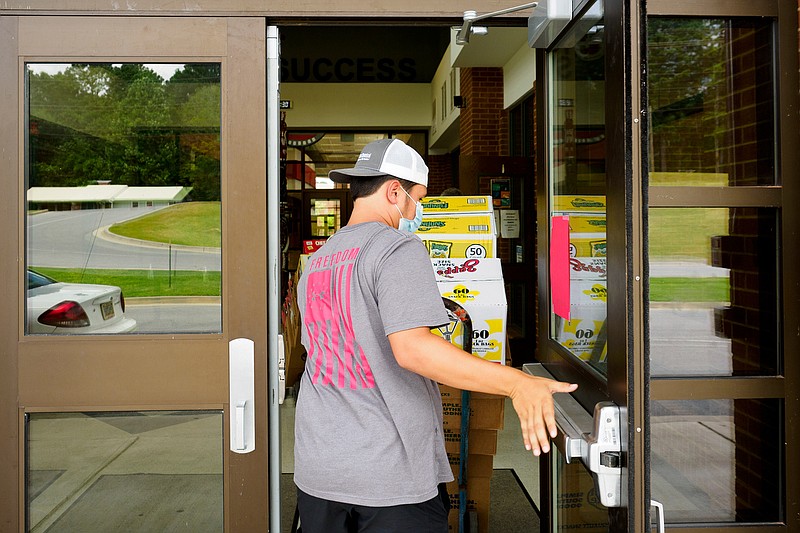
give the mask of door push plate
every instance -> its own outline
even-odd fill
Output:
[[[605,507],[619,507],[621,503],[621,476],[624,459],[622,448],[620,429],[620,408],[612,402],[600,402],[595,405],[594,416],[594,427],[592,432],[583,436],[586,445],[582,447],[582,462],[592,472],[601,502]]]
[[[231,451],[242,454],[248,453],[255,450],[255,412],[254,379],[254,342],[246,338],[239,338],[229,341],[229,401],[230,417],[229,421],[230,431],[229,438]]]

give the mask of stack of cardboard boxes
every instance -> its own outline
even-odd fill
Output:
[[[478,532],[488,532],[490,496],[490,483],[493,471],[493,459],[497,452],[497,432],[503,428],[505,402],[503,398],[487,394],[471,393],[468,444],[467,469],[467,511],[477,513]],[[448,484],[447,489],[451,499],[451,509],[449,517],[449,532],[458,533],[459,486],[458,481],[460,454],[461,400],[461,390],[440,384],[444,417],[443,427],[446,449],[455,480]]]
[[[556,337],[559,343],[583,360],[601,363],[606,360],[605,343],[602,333],[607,315],[606,224],[606,201],[604,196],[580,196],[562,195],[554,197],[554,216],[567,216],[569,221],[569,279],[570,311],[568,320],[561,316],[557,322]]]
[[[459,305],[469,316],[472,326],[472,354],[498,364],[505,364],[507,304],[500,260],[496,258],[496,229],[491,196],[449,196],[423,198],[424,215],[422,224],[417,233],[428,249],[440,294]],[[493,458],[497,451],[497,433],[503,426],[505,400],[501,397],[471,392],[470,405],[466,486],[467,512],[477,517],[478,532],[488,532],[490,496],[490,483],[493,471]],[[440,384],[443,408],[445,446],[456,481],[448,485],[451,502],[449,531],[458,532],[459,487],[458,481],[461,446],[461,390]],[[464,347],[463,328],[451,331],[450,341]],[[432,330],[446,338],[444,332]]]

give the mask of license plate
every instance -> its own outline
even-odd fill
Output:
[[[113,305],[113,301],[107,301],[109,302],[104,302],[100,304],[101,311],[103,319],[107,320],[114,317],[115,313]]]

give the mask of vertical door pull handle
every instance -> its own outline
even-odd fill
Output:
[[[246,400],[242,401],[238,401],[235,406],[235,423],[236,427],[235,436],[235,448],[237,451],[241,451],[245,449],[245,420]]]
[[[651,500],[651,507],[655,508],[658,522],[657,523],[657,533],[665,533],[665,524],[664,509],[663,504],[655,500]]]
[[[230,428],[229,437],[229,446],[231,451],[242,454],[251,452],[255,450],[255,422],[254,367],[254,341],[244,338],[238,338],[229,341],[229,424]]]

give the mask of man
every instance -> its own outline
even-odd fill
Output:
[[[423,218],[420,200],[426,195],[428,169],[419,154],[398,139],[386,139],[369,143],[362,151],[354,168],[330,172],[332,181],[349,183],[354,205],[350,221],[307,261],[298,289],[298,302],[302,318],[301,338],[308,354],[297,401],[295,435],[295,477],[303,533],[362,532],[446,532],[448,500],[443,484],[453,479],[443,441],[441,397],[436,382],[467,390],[510,396],[521,422],[525,447],[536,455],[549,451],[548,435],[555,436],[552,393],[573,391],[577,386],[530,376],[514,368],[484,361],[462,351],[429,330],[449,322],[424,244],[413,234]]]

